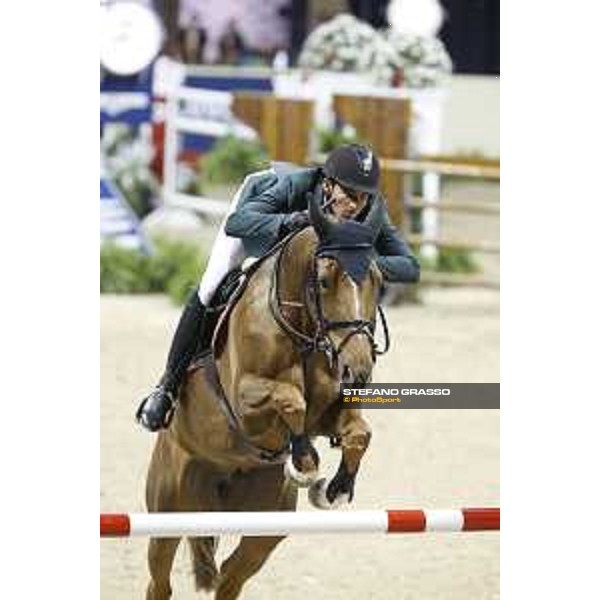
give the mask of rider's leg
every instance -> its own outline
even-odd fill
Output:
[[[205,307],[199,298],[196,290],[189,299],[180,318],[169,352],[165,371],[158,386],[142,402],[136,414],[137,419],[148,431],[156,431],[161,428],[168,426],[172,416],[178,390],[187,369],[201,341],[204,327]]]
[[[155,431],[168,426],[172,417],[178,391],[192,358],[200,348],[206,344],[203,335],[206,308],[219,285],[225,276],[232,269],[241,265],[246,256],[241,239],[227,236],[225,232],[225,223],[229,214],[235,210],[239,196],[239,190],[232,202],[229,210],[217,234],[209,260],[197,291],[188,302],[181,317],[169,352],[166,369],[160,383],[150,395],[143,400],[136,414],[137,419],[148,431]],[[251,176],[241,185],[240,192],[248,180]]]

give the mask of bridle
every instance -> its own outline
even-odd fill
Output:
[[[369,342],[374,363],[377,357],[384,354],[389,350],[390,342],[388,327],[382,307],[378,304],[377,309],[380,316],[384,333],[385,345],[381,350],[375,339],[376,320],[355,319],[351,320],[329,320],[324,313],[323,304],[317,274],[317,261],[329,252],[335,250],[370,248],[370,244],[334,245],[320,247],[313,257],[308,279],[308,285],[304,291],[304,302],[283,301],[280,296],[281,265],[289,243],[298,234],[292,234],[285,240],[277,256],[275,266],[272,273],[269,297],[269,304],[274,319],[298,348],[301,354],[305,357],[310,354],[319,352],[324,354],[332,371],[339,372],[339,357],[344,348],[355,335],[364,335]],[[281,305],[306,308],[315,332],[311,335],[297,329],[284,315]],[[331,338],[330,332],[347,328],[348,332],[337,345]]]

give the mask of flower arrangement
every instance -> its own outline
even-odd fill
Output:
[[[160,195],[160,186],[150,167],[154,152],[148,131],[138,135],[127,126],[120,124],[112,124],[106,130],[101,142],[105,167],[138,217],[143,217],[153,210],[158,203]]]
[[[452,71],[452,64],[443,44],[439,39],[433,37],[402,33],[390,29],[379,32],[366,23],[348,14],[339,15],[317,27],[306,39],[298,63],[299,67],[308,70],[331,70],[341,72],[352,72],[370,74],[376,84],[390,86],[402,84],[412,88],[437,87],[442,83],[444,77]]]
[[[382,34],[385,40],[393,50],[393,54],[396,59],[387,70],[384,64],[378,72],[378,81],[384,83],[389,82],[394,73],[393,69],[399,67],[402,71],[404,83],[407,87],[412,88],[439,87],[443,82],[444,78],[452,72],[452,62],[441,39],[434,37],[399,32],[393,29],[387,29]]]
[[[298,61],[299,67],[309,69],[325,69],[344,72],[360,72],[367,71],[372,63],[375,46],[380,42],[380,36],[370,25],[348,14],[342,14],[318,26],[306,39]]]

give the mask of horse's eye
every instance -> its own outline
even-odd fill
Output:
[[[331,288],[331,281],[328,279],[330,278],[320,278],[319,280],[319,284],[322,289],[327,290]]]

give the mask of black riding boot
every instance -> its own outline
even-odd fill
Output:
[[[206,310],[195,291],[186,305],[178,325],[172,342],[167,361],[166,370],[159,384],[148,397],[143,400],[136,413],[136,418],[141,425],[152,432],[168,427],[174,413],[176,397],[186,371],[202,340]]]

